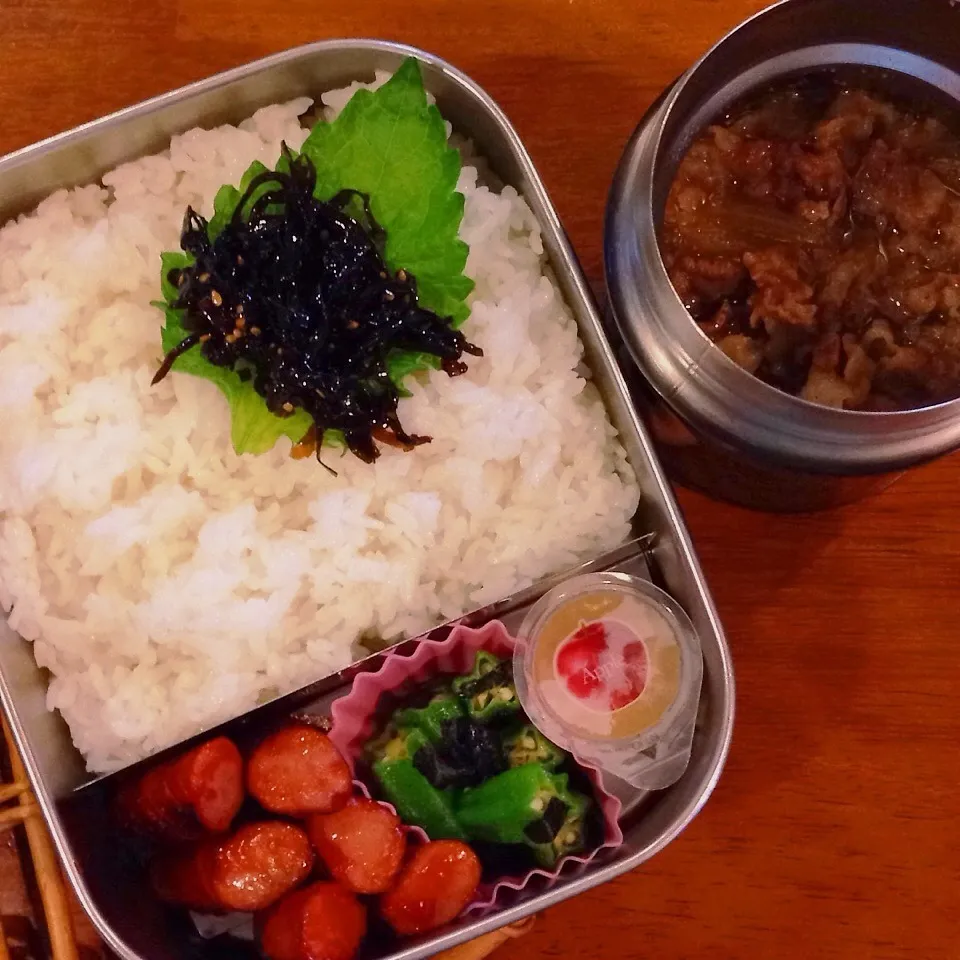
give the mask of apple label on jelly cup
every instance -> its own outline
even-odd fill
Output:
[[[533,661],[534,681],[547,707],[568,726],[590,737],[618,739],[638,734],[658,724],[675,701],[680,690],[681,652],[674,627],[651,602],[627,594],[587,593],[569,600],[544,622],[537,635]]]
[[[613,619],[603,619],[584,624],[560,644],[555,655],[554,670],[562,688],[582,705],[601,713],[624,708],[635,701],[642,693],[646,685],[648,659],[645,643],[625,624]]]

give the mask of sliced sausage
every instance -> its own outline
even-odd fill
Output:
[[[117,796],[115,810],[119,822],[126,828],[157,839],[176,841],[196,839],[208,832],[218,833],[228,830],[243,801],[243,761],[237,746],[226,737],[217,737],[155,767],[125,785]]]
[[[312,816],[308,822],[308,833],[316,851],[334,878],[354,893],[369,894],[383,893],[389,888],[400,869],[406,848],[406,838],[399,818],[384,806],[370,799],[352,798],[342,810],[329,814]]]
[[[151,878],[153,889],[161,899],[198,910],[255,911],[267,908],[305,879],[313,868],[314,856],[307,834],[297,826],[279,821],[247,823],[226,839],[210,838],[189,849],[157,858],[152,865]]]
[[[314,813],[330,813],[342,807],[352,795],[353,789],[349,767],[332,742],[324,733],[313,727],[298,723],[285,727],[269,736],[258,745],[250,756],[247,771],[247,787],[251,795],[268,811],[293,816],[304,816]]]
[[[263,925],[260,940],[263,954],[270,960],[353,960],[366,931],[366,912],[354,895],[336,883],[320,882],[289,895],[270,911]]]
[[[237,747],[227,737],[218,737],[198,747],[181,758],[176,765],[175,774],[171,779],[170,790],[192,809],[202,826],[211,832],[222,832],[228,830],[243,801],[243,760]]]
[[[481,875],[481,865],[474,851],[464,843],[454,840],[441,840],[425,844],[417,849],[401,873],[394,887],[380,899],[381,914],[396,932],[402,935],[413,935],[428,932],[453,920],[467,905],[475,894]]]

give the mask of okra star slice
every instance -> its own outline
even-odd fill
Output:
[[[426,737],[420,730],[403,728],[399,729],[391,724],[381,735],[367,744],[365,749],[368,761],[372,766],[382,760],[392,760],[407,759],[412,761],[419,750],[429,745]]]
[[[513,679],[512,665],[483,650],[477,652],[474,668],[469,674],[453,681],[453,691],[464,699],[468,715],[482,722],[486,722],[518,714],[520,706]]]
[[[502,661],[494,655],[484,650],[480,650],[476,652],[474,664],[470,673],[454,679],[452,685],[453,692],[465,699],[469,699],[475,686],[502,665]]]
[[[504,752],[510,768],[532,763],[540,763],[547,771],[554,771],[567,760],[568,754],[549,740],[533,725],[526,725],[516,730],[508,731],[503,738]]]
[[[590,806],[590,800],[581,794],[568,789],[566,775],[560,775],[552,778],[557,797],[566,806],[566,814],[553,839],[547,842],[540,842],[535,830],[527,830],[524,841],[531,849],[536,860],[541,867],[553,868],[564,857],[584,850],[586,839],[586,816]]]

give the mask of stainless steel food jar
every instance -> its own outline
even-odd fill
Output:
[[[952,100],[960,117],[960,7],[947,0],[785,0],[749,19],[717,44],[652,107],[626,146],[609,198],[605,230],[605,269],[612,316],[625,353],[636,363],[646,382],[634,385],[668,469],[677,481],[729,500],[760,509],[789,512],[819,509],[854,500],[890,482],[901,471],[960,447],[960,400],[903,412],[883,413],[848,411],[815,405],[771,387],[744,370],[713,345],[693,321],[671,285],[657,245],[657,230],[678,164],[696,134],[747,93],[786,77],[827,68],[881,67],[895,93]]]

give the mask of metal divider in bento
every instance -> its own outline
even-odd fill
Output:
[[[379,669],[385,657],[392,653],[409,654],[425,640],[443,640],[461,621],[477,628],[497,617],[510,631],[516,629],[532,604],[549,589],[569,578],[569,574],[559,575],[518,594],[385,651],[374,654],[338,674],[277,699],[122,772],[125,777],[193,744],[222,734],[230,737],[245,750],[292,717],[315,723],[328,718],[332,703],[349,692],[356,676]],[[145,905],[144,877],[135,852],[116,855],[123,845],[104,850],[99,838],[111,834],[109,803],[118,775],[114,774],[84,784],[59,809],[86,879],[98,903],[123,891],[124,909],[140,912],[144,923],[152,909]],[[436,944],[437,949],[469,930],[471,937],[518,920],[545,906],[603,880],[610,868],[622,867],[632,859],[629,848],[602,853],[596,860],[576,870],[566,870],[552,887],[537,879],[517,892],[506,888],[499,892],[496,907],[480,918],[462,920]],[[663,582],[653,547],[656,538],[647,536],[577,568],[573,573],[612,571]],[[644,820],[657,801],[657,794],[635,789],[615,778],[603,785],[621,804],[620,821],[625,829]],[[173,923],[178,937],[203,944],[187,917],[163,909],[164,923]],[[424,956],[425,943],[415,943],[383,956],[398,957]],[[697,737],[702,738],[704,721],[710,716],[706,694]],[[204,930],[208,937],[224,931],[216,927]]]

